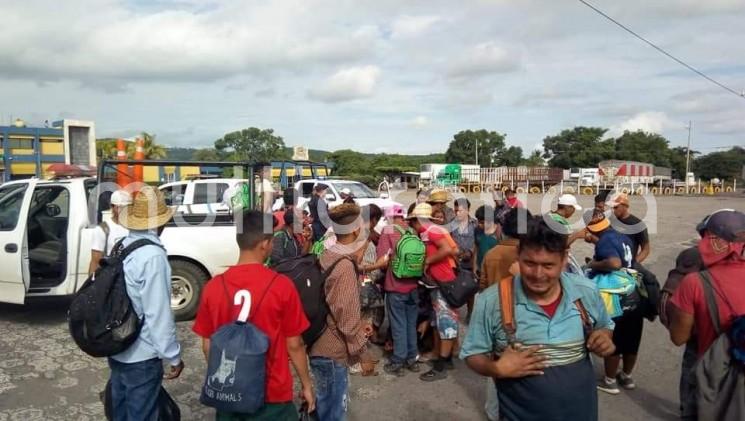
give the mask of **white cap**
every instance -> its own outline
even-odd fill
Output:
[[[351,190],[348,188],[343,188],[340,190],[340,194],[351,195]]]
[[[129,192],[122,190],[118,190],[112,193],[110,202],[112,206],[128,206],[132,204],[132,198]]]
[[[576,197],[570,194],[563,194],[563,195],[559,197],[558,204],[560,205],[567,206],[571,206],[576,210],[581,212],[582,208],[578,203]]]

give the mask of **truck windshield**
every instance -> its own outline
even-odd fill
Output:
[[[334,185],[338,192],[345,188],[350,190],[353,197],[358,198],[374,198],[378,197],[372,190],[365,185],[361,183],[357,182],[335,182]]]

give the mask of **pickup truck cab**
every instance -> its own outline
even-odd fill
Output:
[[[97,218],[88,210],[96,208],[90,204],[97,200],[96,178],[72,178],[60,180],[47,180],[31,179],[10,182],[0,185],[0,302],[23,304],[27,298],[65,296],[73,294],[79,289],[87,278],[91,251],[92,236]],[[236,262],[239,252],[235,240],[235,229],[231,215],[192,215],[177,213],[173,222],[166,226],[160,237],[167,251],[172,270],[172,307],[177,320],[192,319],[196,312],[202,288],[206,281]],[[103,220],[110,218],[110,212],[103,211]]]
[[[195,214],[228,213],[230,210],[229,205],[224,199],[225,192],[229,190],[233,190],[240,184],[246,182],[246,180],[234,179],[213,179],[197,179],[170,183],[159,186],[159,188],[164,194],[166,198],[166,204],[169,206],[177,206],[176,211],[185,214]]]

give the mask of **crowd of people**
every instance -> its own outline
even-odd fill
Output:
[[[235,321],[241,306],[237,293],[247,290],[253,304],[244,316],[268,337],[264,406],[250,414],[217,409],[217,420],[297,420],[299,413],[293,401],[292,365],[301,384],[302,410],[324,421],[344,420],[349,402],[349,374],[376,374],[378,361],[370,347],[379,346],[388,357],[381,370],[397,378],[413,372],[423,382],[442,381],[455,366],[454,358],[461,358],[470,369],[486,378],[485,414],[489,420],[598,420],[598,390],[612,395],[636,388],[633,372],[639,352],[645,318],[653,321],[658,314],[675,345],[686,345],[680,383],[681,417],[700,420],[711,405],[700,398],[702,385],[694,367],[719,340],[721,334],[741,329],[731,340],[735,351],[745,332],[745,290],[739,284],[745,277],[745,213],[724,209],[706,217],[697,228],[702,241],[680,254],[661,291],[655,278],[642,264],[653,251],[644,221],[631,214],[627,195],[597,195],[594,208],[584,212],[573,195],[561,195],[554,211],[534,216],[511,190],[474,210],[467,198],[452,199],[446,190],[421,191],[409,208],[358,206],[350,194],[341,205],[329,209],[324,200],[326,185],[316,185],[306,213],[295,206],[296,192],[284,192],[284,209],[274,213],[274,227],[264,227],[264,213],[251,210],[236,212],[243,230],[235,235],[241,255],[236,265],[206,283],[193,329],[202,340],[206,360],[215,349],[211,340],[220,328]],[[145,237],[157,244],[134,251],[125,261],[127,291],[144,324],[140,338],[123,354],[110,357],[114,420],[157,420],[157,397],[162,378],[177,378],[184,367],[169,301],[170,269],[157,235],[172,213],[157,190],[146,187],[134,199],[123,193],[114,194],[112,222],[98,231],[92,254],[91,272],[119,239],[126,244]],[[314,255],[323,277],[324,327],[311,343],[304,335],[313,323],[297,285],[305,281],[275,271],[277,263]],[[466,272],[479,291],[460,308],[454,306],[446,290]],[[594,245],[594,255],[579,267],[570,249],[579,240]],[[590,353],[602,358],[604,376],[596,380]],[[742,398],[734,391],[729,401],[719,402],[720,408]],[[716,320],[712,320],[712,303],[716,303]],[[164,377],[161,359],[169,365]]]

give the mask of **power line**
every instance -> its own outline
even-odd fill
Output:
[[[634,36],[681,65],[725,90],[741,98],[745,99],[745,92],[739,93],[733,89],[716,80],[683,61],[679,59],[635,32],[620,22],[611,17],[596,7],[584,0],[577,0],[610,21]]]

